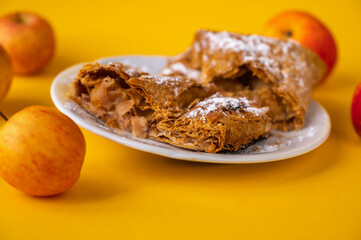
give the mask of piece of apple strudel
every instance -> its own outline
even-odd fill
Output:
[[[253,141],[267,135],[272,128],[287,131],[302,127],[314,86],[325,70],[323,62],[312,52],[293,41],[287,41],[253,35],[244,35],[233,33],[201,30],[197,32],[192,46],[169,63],[158,76],[152,76],[135,68],[118,63],[100,65],[96,63],[83,66],[72,85],[70,96],[74,101],[102,119],[111,126],[130,131],[136,136],[149,138],[186,148],[214,153],[225,150],[234,151],[245,147]]]
[[[81,69],[72,85],[70,97],[76,102],[105,121],[108,125],[130,131],[137,137],[146,137],[165,142],[181,147],[208,152],[216,152],[224,150],[236,151],[269,132],[272,126],[267,115],[269,109],[265,107],[258,107],[255,101],[249,100],[247,96],[237,96],[220,92],[216,93],[213,85],[204,86],[194,80],[180,77],[156,76],[149,75],[129,66],[118,63],[100,65],[96,63],[86,65]]]
[[[269,116],[278,129],[286,131],[301,128],[304,122],[304,118],[311,99],[312,93],[315,85],[325,72],[325,65],[321,59],[310,50],[303,47],[293,40],[287,41],[255,35],[236,34],[223,31],[218,32],[214,31],[199,30],[196,34],[193,43],[187,51],[174,58],[160,74],[171,76],[181,76],[193,79],[203,84],[213,83],[218,91],[236,92],[248,92],[262,106],[270,107]]]

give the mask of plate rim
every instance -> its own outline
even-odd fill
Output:
[[[329,115],[322,105],[313,100],[312,99],[310,104],[315,104],[317,108],[325,114],[322,115],[326,116],[325,123],[326,123],[323,127],[322,133],[305,146],[280,152],[276,151],[256,154],[246,154],[238,155],[213,153],[197,152],[180,148],[181,152],[175,151],[158,146],[154,146],[146,143],[131,140],[114,133],[107,132],[100,128],[95,126],[90,123],[85,121],[80,117],[65,107],[57,93],[59,84],[62,83],[61,79],[70,74],[77,71],[85,64],[92,63],[90,62],[86,62],[84,63],[79,63],[71,66],[58,73],[51,84],[50,95],[55,106],[63,113],[73,120],[76,124],[93,133],[113,141],[131,148],[150,153],[180,160],[200,162],[226,164],[240,164],[259,163],[270,162],[288,159],[305,154],[315,149],[324,143],[327,139],[331,130],[331,123]],[[168,56],[154,55],[124,55],[120,56],[113,56],[101,58],[92,62],[106,61],[109,59],[119,58],[118,59],[141,57],[142,58],[150,58],[154,57],[159,58],[169,58]],[[239,159],[229,156],[244,156]],[[154,152],[154,148],[156,148],[161,151]],[[220,156],[224,156],[224,158],[220,158]]]

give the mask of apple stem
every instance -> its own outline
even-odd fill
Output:
[[[15,21],[18,23],[23,23],[23,19],[22,19],[20,11],[19,13],[18,11],[15,15]]]
[[[293,32],[289,30],[290,31],[285,32],[285,36],[288,37],[292,38],[291,37],[293,36]]]
[[[6,121],[8,121],[8,119],[0,110],[0,116]]]

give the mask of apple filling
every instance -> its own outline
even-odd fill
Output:
[[[72,85],[70,97],[79,104],[105,121],[107,125],[126,130],[131,131],[134,136],[141,137],[146,137],[165,142],[178,146],[201,151],[214,152],[225,150],[235,151],[246,146],[254,140],[263,136],[272,128],[268,115],[269,108],[260,106],[246,95],[236,95],[230,92],[216,92],[216,87],[212,84],[204,86],[195,80],[178,77],[142,75],[134,72],[126,72],[127,67],[119,63],[105,65],[93,64],[84,67],[79,73]]]
[[[88,110],[105,120],[108,125],[120,128],[132,132],[133,136],[143,137],[143,138],[147,136],[149,122],[154,111],[150,107],[149,103],[146,103],[145,98],[138,94],[125,83],[125,80],[116,75],[105,72],[102,74],[88,74],[77,78],[72,87],[71,97]]]

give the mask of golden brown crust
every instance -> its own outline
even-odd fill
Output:
[[[250,100],[246,96],[231,97],[223,93],[217,93],[202,101],[195,103],[194,106],[189,107],[185,113],[175,121],[172,126],[166,126],[159,124],[158,128],[170,133],[163,136],[163,140],[177,146],[185,147],[196,150],[201,150],[213,153],[224,150],[235,151],[245,147],[251,142],[266,134],[272,127],[267,116],[268,108],[264,107],[258,107],[254,101]]]
[[[132,117],[137,116],[145,118],[148,121],[133,121],[137,126],[139,122],[148,123],[151,113],[149,104],[146,104],[144,98],[140,95],[126,83],[131,77],[139,77],[147,74],[136,68],[119,63],[102,64],[95,63],[85,65],[79,72],[73,82],[69,93],[69,97],[92,113],[103,119],[108,125],[121,128],[129,131],[140,132],[132,129]]]
[[[130,78],[127,82],[128,85],[134,89],[141,95],[142,95],[157,113],[161,113],[169,117],[178,117],[183,114],[186,108],[196,99],[203,99],[213,93],[214,89],[209,87],[205,87],[191,79],[186,79],[182,77],[154,76],[147,75],[149,76],[142,76],[138,78]]]
[[[107,65],[92,64],[84,66],[73,83],[70,97],[79,104],[106,121],[108,125],[118,127],[132,132],[135,136],[146,137],[165,142],[178,146],[191,149],[210,152],[216,152],[224,150],[236,151],[252,141],[267,133],[271,127],[268,123],[267,108],[259,108],[255,102],[240,96],[234,97],[220,93],[214,94],[215,89],[212,85],[204,86],[194,80],[180,77],[152,76],[143,74],[132,70],[133,78],[123,70],[125,66],[117,64]]]
[[[316,54],[291,40],[287,41],[254,35],[244,35],[222,31],[220,32],[199,30],[196,35],[192,46],[185,52],[176,57],[161,73],[167,75],[188,76],[190,71],[183,71],[184,75],[179,71],[174,71],[174,69],[182,69],[182,64],[188,69],[200,71],[200,76],[198,80],[205,84],[207,83],[216,82],[223,84],[219,79],[230,81],[242,77],[247,71],[263,81],[271,84],[270,90],[281,99],[280,104],[289,105],[284,107],[290,112],[284,112],[287,116],[283,122],[278,122],[278,128],[284,130],[298,129],[303,125],[304,119],[312,94],[315,85],[325,72],[325,65]]]
[[[186,148],[214,153],[225,150],[234,151],[245,147],[254,140],[266,135],[272,129],[277,128],[285,131],[299,128],[303,125],[304,119],[314,86],[325,70],[323,62],[312,52],[291,41],[285,41],[253,35],[243,35],[232,33],[201,30],[197,32],[192,46],[185,52],[173,59],[159,76],[152,76],[137,69],[120,63],[100,64],[88,64],[81,69],[72,85],[69,95],[76,102],[105,121],[109,125],[131,131],[134,136],[150,138]]]

